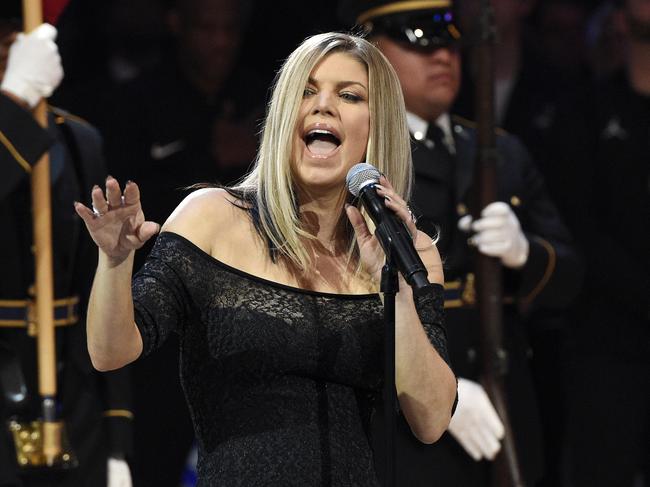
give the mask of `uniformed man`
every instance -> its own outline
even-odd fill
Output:
[[[403,486],[490,486],[490,462],[501,448],[504,427],[480,382],[479,353],[479,326],[474,291],[474,251],[500,259],[504,269],[504,326],[508,363],[505,385],[511,420],[524,477],[531,486],[541,475],[540,434],[536,399],[529,371],[527,334],[521,315],[536,307],[564,307],[576,294],[580,279],[580,263],[571,247],[571,240],[545,190],[543,181],[525,149],[517,139],[498,131],[498,200],[485,207],[475,222],[467,214],[476,148],[476,136],[473,124],[448,113],[459,90],[461,66],[459,51],[461,37],[451,0],[419,1],[344,1],[340,11],[354,14],[354,18],[392,63],[400,79],[408,113],[415,169],[415,188],[412,204],[420,226],[425,232],[439,236],[438,245],[445,265],[447,324],[452,365],[458,376],[458,406],[447,433],[435,445],[423,445],[414,439],[403,420],[398,428],[397,449],[397,476]]]
[[[128,378],[121,373],[100,374],[93,369],[87,351],[84,321],[86,301],[90,288],[95,258],[92,243],[74,213],[73,202],[88,194],[93,183],[101,183],[107,174],[101,154],[101,138],[92,126],[58,109],[49,108],[47,130],[34,121],[31,111],[41,99],[50,95],[64,75],[55,43],[56,29],[47,23],[28,34],[16,34],[20,29],[19,2],[4,3],[0,22],[0,142],[0,221],[5,236],[0,244],[0,414],[3,431],[0,435],[0,485],[13,487],[48,486],[129,487],[131,483],[127,457],[131,452]],[[34,259],[32,251],[32,227],[30,177],[32,167],[48,148],[51,163],[53,262],[57,357],[58,411],[65,422],[72,450],[78,459],[79,467],[63,472],[46,470],[34,476],[19,469],[14,445],[6,429],[6,422],[11,416],[25,421],[36,419],[40,413],[38,392],[36,342],[30,315],[33,301]]]

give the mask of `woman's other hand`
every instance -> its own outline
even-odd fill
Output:
[[[91,190],[92,210],[81,203],[75,202],[74,206],[77,213],[83,220],[92,238],[101,251],[105,253],[113,264],[117,265],[126,259],[130,253],[140,248],[145,242],[159,231],[160,225],[154,222],[146,221],[141,207],[139,187],[133,182],[127,181],[123,193],[117,180],[110,176],[106,179],[105,192],[97,185]]]
[[[374,282],[379,282],[382,268],[385,262],[385,254],[377,238],[370,232],[362,215],[356,207],[348,205],[346,211],[348,217],[355,230],[359,247],[361,264],[364,271],[368,273]],[[393,211],[404,223],[413,238],[416,249],[426,246],[419,240],[428,240],[428,246],[432,247],[430,238],[417,230],[414,218],[407,204],[401,196],[397,194],[389,181],[382,175],[376,189],[378,195],[384,197],[386,207]]]

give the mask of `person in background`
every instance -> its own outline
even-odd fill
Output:
[[[587,212],[582,212],[575,232],[587,256],[587,276],[568,337],[567,395],[568,405],[567,419],[568,477],[573,487],[591,487],[648,485],[650,471],[648,461],[650,407],[647,382],[650,371],[650,317],[648,304],[650,267],[649,257],[650,239],[650,0],[627,0],[617,2],[613,20],[625,37],[624,67],[596,84],[589,110],[581,114],[592,134],[582,147],[582,165],[592,169]]]
[[[429,286],[417,293],[400,277],[395,314],[395,384],[399,405],[415,435],[425,443],[435,442],[447,427],[456,395],[456,381],[448,364],[442,314],[442,264],[433,240],[416,228],[406,203],[412,176],[408,130],[401,91],[394,71],[376,48],[363,39],[335,32],[309,37],[289,56],[276,80],[254,168],[242,182],[231,188],[204,188],[189,195],[168,218],[145,265],[132,281],[134,251],[161,229],[158,224],[144,219],[137,183],[127,181],[123,190],[114,178],[92,191],[93,210],[78,202],[75,207],[99,248],[99,260],[88,313],[89,350],[96,369],[113,370],[155,351],[172,332],[180,335],[181,377],[197,435],[199,485],[378,485],[367,431],[374,401],[382,387],[383,307],[378,291],[385,254],[346,186],[346,176],[357,161],[372,160],[383,175],[376,190],[407,229],[428,272]]]
[[[568,107],[583,115],[590,103],[588,95],[592,77],[586,43],[586,25],[594,3],[582,0],[493,0],[496,39],[494,55],[496,119],[499,126],[521,139],[544,180],[547,192],[568,228],[573,231],[576,219],[581,219],[581,211],[586,211],[586,185],[579,182],[588,178],[590,170],[584,163],[583,145],[588,139],[587,122],[568,112]],[[565,389],[565,336],[573,322],[569,317],[568,310],[542,307],[527,315],[531,354],[530,363],[536,390],[538,394],[543,435],[544,474],[538,486],[557,487],[563,479],[566,398]],[[477,63],[474,37],[470,35],[464,50],[466,58],[460,92],[453,110],[460,115],[471,118],[477,105],[474,100],[476,89],[475,75]],[[460,1],[459,19],[468,34],[476,26],[481,2],[477,0]],[[581,248],[576,247],[582,259]]]
[[[445,267],[446,307],[451,362],[458,377],[458,406],[447,433],[435,445],[422,445],[416,441],[403,421],[398,431],[398,478],[408,486],[490,486],[490,463],[501,449],[504,427],[480,382],[483,371],[479,369],[480,327],[474,292],[475,267],[472,255],[475,251],[499,259],[504,268],[504,287],[503,322],[508,361],[505,385],[512,426],[524,477],[530,486],[542,476],[541,435],[536,394],[530,371],[530,351],[525,316],[539,308],[563,309],[578,292],[582,266],[572,246],[571,239],[545,189],[544,182],[521,141],[501,130],[497,130],[498,168],[497,188],[498,200],[482,209],[480,218],[473,222],[467,210],[472,194],[474,160],[476,156],[476,135],[473,123],[450,114],[461,83],[460,32],[452,2],[364,1],[342,2],[342,8],[369,36],[395,68],[403,89],[412,139],[415,181],[412,203],[420,229],[439,236],[438,244]]]
[[[20,2],[3,3],[0,19],[0,123],[0,220],[7,236],[0,245],[0,393],[0,415],[3,429],[11,417],[26,421],[36,419],[40,413],[38,390],[36,343],[33,327],[27,315],[33,299],[34,259],[32,252],[32,229],[30,172],[43,153],[49,149],[52,198],[52,225],[57,357],[58,409],[66,425],[72,451],[78,458],[79,466],[68,471],[44,470],[35,475],[19,468],[13,441],[5,429],[0,435],[0,483],[2,487],[66,486],[73,487],[86,486],[131,487],[131,477],[127,461],[132,453],[130,394],[129,376],[121,372],[103,374],[93,370],[87,351],[84,316],[91,281],[94,258],[92,242],[83,231],[71,205],[71,201],[81,199],[93,185],[103,181],[107,173],[101,151],[101,138],[92,126],[59,109],[48,107],[48,128],[44,129],[35,120],[31,112],[41,99],[49,97],[64,77],[55,41],[57,30],[45,23],[29,34],[20,34]]]

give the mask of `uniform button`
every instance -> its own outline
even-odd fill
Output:
[[[457,213],[459,216],[463,216],[467,214],[468,212],[467,206],[465,204],[461,203],[459,203],[456,208],[457,212]]]
[[[421,131],[418,131],[414,132],[413,136],[416,140],[420,141],[424,139],[424,135]]]
[[[467,358],[468,362],[472,363],[475,362],[477,355],[476,350],[473,348],[469,348],[467,351]]]
[[[510,202],[513,207],[517,207],[521,205],[521,201],[519,197],[515,195],[510,198]]]

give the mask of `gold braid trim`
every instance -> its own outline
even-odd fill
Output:
[[[528,295],[523,298],[522,301],[526,307],[532,302],[546,285],[550,279],[556,267],[557,256],[554,247],[549,242],[544,239],[539,237],[535,237],[535,240],[541,244],[548,254],[548,262],[544,274],[539,282]]]
[[[124,409],[110,409],[106,411],[105,411],[103,415],[105,417],[122,417],[130,420],[134,419],[134,415],[131,411]]]
[[[30,164],[25,160],[14,146],[5,135],[1,130],[0,132],[0,142],[6,147],[9,152],[23,169],[29,174],[32,170]]]
[[[357,22],[358,24],[362,24],[368,20],[377,17],[390,14],[418,10],[422,10],[432,8],[445,8],[450,7],[451,3],[449,0],[413,0],[409,1],[400,1],[391,3],[368,10],[358,15]]]

